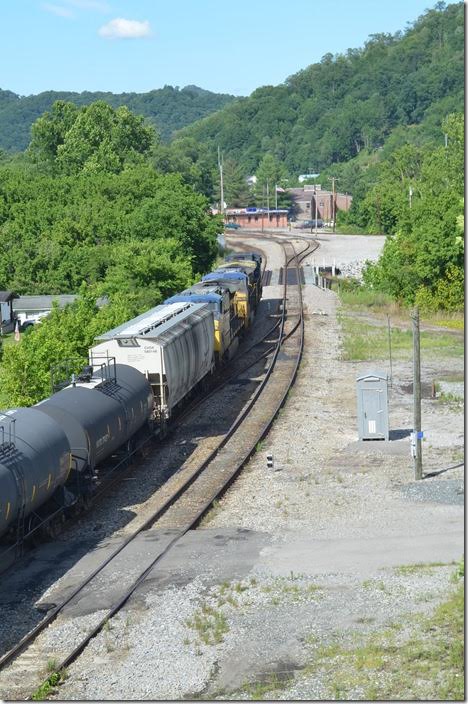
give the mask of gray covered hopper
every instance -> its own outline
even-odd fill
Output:
[[[95,367],[100,358],[113,357],[119,363],[130,365],[145,375],[151,384],[157,405],[162,415],[168,417],[173,409],[190,391],[203,378],[212,371],[214,363],[214,316],[208,305],[203,303],[178,302],[155,307],[144,314],[98,337],[97,343],[90,351],[90,363]]]

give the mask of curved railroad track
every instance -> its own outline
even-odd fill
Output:
[[[250,367],[265,357],[269,357],[269,363],[263,379],[245,408],[201,465],[189,472],[180,474],[166,491],[162,491],[159,503],[150,516],[132,533],[119,544],[106,559],[69,593],[61,603],[53,608],[37,626],[22,638],[20,642],[0,659],[0,694],[2,698],[13,698],[22,684],[27,673],[37,682],[37,675],[53,660],[55,673],[61,673],[81,654],[88,644],[120,610],[159,562],[188,531],[196,527],[215,501],[227,488],[253,453],[258,442],[267,432],[294,382],[300,362],[304,341],[304,332],[300,264],[319,244],[309,242],[299,253],[291,241],[280,241],[284,256],[283,295],[279,319],[263,339],[267,339],[276,329],[278,333],[276,344],[256,357],[246,368]],[[66,621],[73,612],[73,605],[88,600],[95,603],[95,588],[106,591],[106,585],[114,585],[116,568],[125,564],[125,584],[119,583],[119,595],[98,621],[73,648],[51,652],[40,642],[40,633],[57,619]],[[136,570],[128,559],[127,551],[147,529],[157,530],[163,538],[159,549],[148,558],[142,557]],[[225,380],[211,394],[230,381]],[[257,342],[249,347],[249,351],[258,346]]]

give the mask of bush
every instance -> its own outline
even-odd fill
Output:
[[[428,287],[422,286],[417,290],[415,298],[415,304],[419,306],[422,311],[431,312],[442,310],[450,312],[456,312],[462,310],[464,305],[464,271],[459,267],[451,265],[447,270],[445,278],[441,279],[436,282],[435,290],[431,291]]]

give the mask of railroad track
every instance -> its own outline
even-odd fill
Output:
[[[171,483],[170,493],[162,492],[160,503],[150,516],[130,535],[57,606],[52,609],[43,620],[0,660],[0,697],[13,698],[29,673],[31,681],[53,661],[56,674],[62,672],[81,654],[88,644],[122,608],[159,562],[188,531],[196,527],[218,497],[226,490],[253,452],[258,441],[266,434],[295,379],[301,358],[303,345],[303,327],[302,294],[300,282],[300,263],[317,245],[309,242],[299,253],[291,242],[279,242],[284,250],[285,270],[280,318],[268,334],[277,329],[278,335],[275,347],[262,353],[250,366],[269,354],[270,360],[264,378],[244,410],[231,426],[225,436],[200,466]],[[125,573],[125,584],[119,581],[119,592],[112,604],[75,646],[66,652],[54,649],[52,653],[40,641],[40,633],[54,621],[66,622],[73,614],[77,604],[89,601],[96,607],[100,605],[95,593],[108,593],[109,589],[115,589],[115,570],[120,565],[120,574]],[[141,554],[137,568],[128,556],[148,529],[158,532],[160,547],[149,556]],[[5,691],[5,681],[10,691]]]

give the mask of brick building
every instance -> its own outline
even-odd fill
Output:
[[[251,208],[241,208],[237,209],[225,209],[225,223],[235,223],[243,228],[250,229],[261,229],[286,228],[288,224],[288,209]]]
[[[298,220],[309,219],[322,219],[325,223],[330,222],[334,219],[334,212],[342,211],[348,211],[352,203],[352,195],[335,192],[335,207],[333,203],[333,192],[322,188],[320,184],[308,185],[298,188],[287,189],[292,199],[293,216]]]

